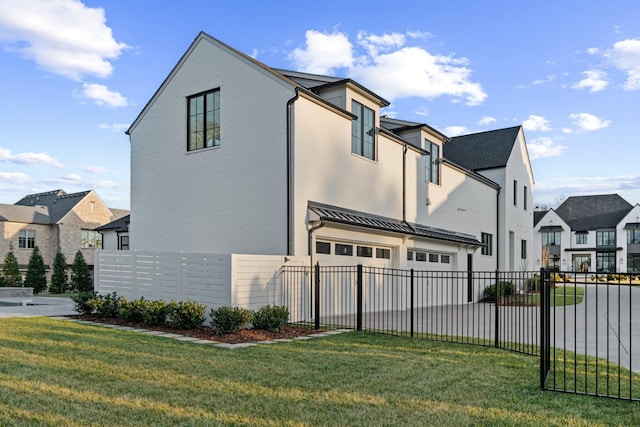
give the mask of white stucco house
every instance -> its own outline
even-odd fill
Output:
[[[617,194],[578,196],[570,197],[555,209],[535,212],[534,228],[535,268],[545,267],[566,272],[629,273],[640,273],[640,205],[633,206]]]
[[[531,249],[533,234],[533,177],[522,126],[450,138],[426,124],[386,117],[382,111],[390,102],[354,80],[274,69],[201,32],[128,129],[131,145],[131,211],[130,224],[131,250],[309,256],[311,264],[350,265],[360,263],[374,266],[428,270],[492,270],[498,269],[524,270],[533,268]]]

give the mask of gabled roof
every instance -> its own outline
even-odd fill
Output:
[[[0,204],[0,221],[6,221],[33,224],[43,224],[47,225],[51,223],[48,207],[44,206],[24,206],[4,204]]]
[[[576,196],[570,197],[558,207],[555,211],[559,217],[569,225],[573,231],[583,231],[600,229],[605,228],[614,228],[631,210],[634,207],[617,194],[610,194],[608,195]]]
[[[521,126],[513,127],[489,131],[454,137],[444,145],[443,152],[443,157],[468,169],[475,171],[502,167],[506,166],[520,130]]]
[[[130,222],[130,215],[126,215],[109,223],[102,226],[96,228],[95,231],[103,232],[106,231],[112,231],[119,232],[128,231],[128,227]]]
[[[533,222],[534,227],[538,224],[543,217],[550,211],[548,210],[542,210],[538,211],[534,211],[533,215],[534,223]]]
[[[53,191],[28,195],[15,203],[15,205],[22,206],[44,206],[48,208],[50,220],[50,223],[57,223],[83,199],[91,190],[70,194],[68,194],[62,190]]]
[[[412,235],[421,237],[448,241],[475,246],[482,246],[481,242],[471,235],[413,223],[367,213],[309,201],[308,206],[311,211],[318,215],[319,219],[325,221],[373,229],[389,232]]]
[[[391,118],[387,116],[380,117],[380,122],[381,126],[394,133],[400,132],[406,130],[425,128],[431,132],[437,135],[442,138],[445,142],[449,141],[449,137],[443,134],[434,128],[425,123],[421,123],[397,119],[398,118]]]

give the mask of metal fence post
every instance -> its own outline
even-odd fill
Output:
[[[363,303],[363,268],[362,264],[357,264],[357,292],[356,296],[357,300],[357,331],[362,331]]]
[[[414,298],[414,270],[413,267],[410,271],[410,336],[413,337],[414,335],[414,305],[415,307]]]
[[[540,290],[541,308],[540,331],[540,388],[545,391],[546,388],[546,380],[550,365],[550,295],[549,272],[542,268],[540,269]]]
[[[314,272],[314,296],[313,294],[314,302],[314,306],[315,322],[314,326],[316,330],[320,329],[320,265],[317,261]]]
[[[495,272],[495,289],[496,293],[495,312],[495,327],[494,346],[499,349],[500,316],[500,312],[499,308],[500,304],[500,291],[501,293],[499,278],[499,272],[497,269]]]

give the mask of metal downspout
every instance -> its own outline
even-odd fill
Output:
[[[308,254],[310,258],[310,266],[313,267],[313,261],[312,240],[312,236],[314,231],[321,228],[325,226],[325,222],[321,219],[319,224],[313,227],[308,230]]]
[[[293,204],[292,198],[293,192],[293,170],[292,163],[293,141],[294,137],[293,126],[294,119],[293,114],[294,111],[293,104],[299,97],[299,93],[298,88],[295,88],[295,96],[287,101],[286,128],[286,153],[287,195],[287,255],[293,255],[292,229],[293,223],[292,225],[293,212],[292,214]]]
[[[500,208],[499,210],[501,188],[498,188],[496,199],[496,270],[500,270],[500,263],[499,259],[500,251],[500,235],[499,220],[500,214],[499,216]]]

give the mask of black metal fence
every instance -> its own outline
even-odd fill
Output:
[[[292,322],[316,328],[344,328],[457,343],[491,346],[540,357],[540,387],[546,390],[633,400],[640,399],[640,311],[632,309],[640,299],[640,275],[548,272],[543,270],[536,272],[417,271],[357,266],[338,267],[317,265],[313,267],[285,267],[283,271],[283,303],[289,307]]]
[[[341,267],[326,266],[304,267],[285,267],[283,274],[285,304],[290,308],[291,322],[311,325],[317,328],[343,328],[451,342],[497,347],[534,355],[539,355],[539,272],[519,272],[421,271],[359,266]]]
[[[543,272],[543,284],[541,297],[542,307],[540,379],[540,385],[542,389],[579,394],[602,396],[635,401],[640,400],[640,324],[640,310],[634,308],[640,301],[640,274],[614,274]]]

